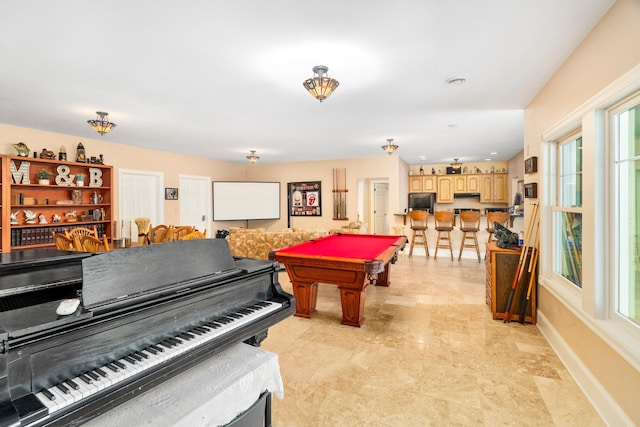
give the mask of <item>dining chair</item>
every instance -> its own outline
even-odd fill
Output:
[[[196,230],[195,227],[189,226],[178,226],[176,227],[172,227],[171,230],[171,235],[170,240],[183,240],[183,237],[188,234]]]
[[[55,244],[57,250],[70,251],[79,251],[78,243],[76,239],[71,238],[64,234],[52,232],[53,240]]]
[[[65,229],[64,231],[65,235],[71,239],[77,238],[79,239],[83,236],[88,235],[92,236],[96,238],[100,238],[99,237],[96,226],[91,229],[86,227],[76,227],[69,230]]]
[[[178,240],[184,240],[201,239],[205,239],[206,237],[206,230],[203,232],[197,231],[199,230],[195,230],[183,236]]]
[[[508,224],[510,217],[509,212],[499,211],[495,211],[491,212],[487,212],[486,215],[487,225],[486,229],[489,234],[487,242],[490,242],[494,238],[495,226],[495,222],[508,228]]]
[[[102,252],[106,252],[110,251],[109,244],[105,234],[102,238],[97,238],[90,235],[80,236],[79,240],[80,246],[84,252],[89,252],[93,253]]]
[[[171,237],[171,226],[163,225],[159,225],[154,227],[152,225],[149,229],[146,240],[147,244],[154,243],[161,243],[169,241]]]

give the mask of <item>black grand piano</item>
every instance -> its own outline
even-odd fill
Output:
[[[225,239],[204,239],[157,244],[93,255],[49,250],[23,251],[2,255],[0,266],[0,345],[0,426],[77,425],[97,416],[238,342],[258,345],[266,336],[268,327],[293,314],[295,304],[292,296],[283,291],[278,281],[277,264],[272,262],[232,257]],[[62,316],[55,313],[61,300],[76,297],[82,300],[74,314]]]

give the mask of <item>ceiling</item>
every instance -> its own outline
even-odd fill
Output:
[[[456,157],[465,162],[508,160],[523,149],[523,109],[611,6],[614,0],[399,0],[303,1],[119,0],[97,2],[92,0],[20,1],[0,0],[0,123],[92,138],[245,164],[250,150],[256,150],[261,163],[290,162],[386,156],[380,147],[391,137],[400,148],[395,152],[411,165],[450,162]],[[312,76],[313,65],[328,65],[328,75],[340,81],[337,91],[321,104],[303,89],[302,81]],[[102,138],[85,122],[96,117],[95,111],[106,111],[118,127]],[[463,85],[447,85],[448,78],[465,77]]]

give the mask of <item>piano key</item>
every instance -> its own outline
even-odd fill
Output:
[[[69,389],[61,383],[57,384],[56,385],[56,386],[61,392],[65,394],[69,394]]]

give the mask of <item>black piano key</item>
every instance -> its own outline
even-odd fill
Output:
[[[42,392],[49,400],[54,401],[56,400],[56,396],[49,391],[50,390],[44,389],[43,388]]]
[[[87,384],[92,384],[93,382],[93,380],[88,375],[82,374],[78,376],[81,380]]]
[[[115,360],[111,363],[121,369],[126,369],[126,365],[122,363],[117,360]]]
[[[179,339],[174,337],[170,337],[166,339],[177,345],[181,345],[182,343],[183,342]]]
[[[93,371],[89,371],[85,373],[93,380],[96,381],[100,380],[100,376],[94,372]]]
[[[155,346],[149,346],[144,350],[154,355],[156,355],[160,352],[153,347]]]
[[[130,354],[130,358],[131,357],[137,361],[137,362],[141,362],[143,359],[143,357],[139,354],[137,352],[133,352],[135,353]]]
[[[141,351],[139,352],[134,353],[136,354],[143,359],[147,359],[150,357],[147,354]]]
[[[188,332],[199,336],[203,334],[203,333],[205,333],[200,330],[193,328],[195,329],[193,329]]]
[[[188,334],[189,333],[182,333],[178,334],[178,337],[182,338],[186,340],[190,340],[194,338],[193,336]]]
[[[227,324],[232,322],[232,319],[225,317],[220,317],[215,319],[216,322],[224,324]]]
[[[221,325],[217,323],[213,322],[207,322],[204,324],[214,329],[217,329],[221,327]]]
[[[61,383],[57,383],[59,384],[56,384],[56,388],[58,388],[61,392],[65,394],[69,394],[70,392],[70,390]]]
[[[98,373],[101,377],[108,377],[108,373],[103,370],[99,368],[95,368],[95,370],[94,371]]]
[[[117,372],[119,371],[118,367],[112,364],[113,363],[107,363],[109,364],[105,365],[107,368],[113,372]]]
[[[168,349],[169,349],[174,346],[175,346],[175,344],[166,340],[159,343],[157,344],[164,347]]]
[[[246,315],[248,315],[252,313],[252,311],[245,308],[246,309],[242,309],[238,310],[238,313]]]
[[[65,384],[66,384],[70,387],[75,390],[77,390],[79,389],[79,385],[72,380],[70,379],[66,380],[65,379]]]
[[[132,364],[137,364],[138,362],[135,358],[130,355],[128,355],[123,358],[123,359]],[[123,363],[123,367],[125,366]]]
[[[226,316],[231,317],[237,319],[241,319],[243,316],[241,314],[235,313],[230,313]]]

